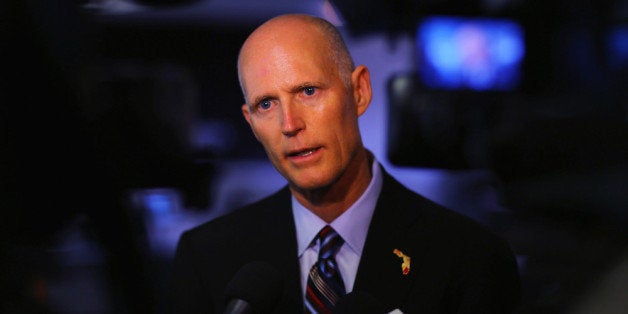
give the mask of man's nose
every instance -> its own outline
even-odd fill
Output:
[[[289,137],[294,136],[304,129],[305,125],[301,112],[297,103],[291,102],[284,102],[282,105],[282,123],[281,128],[284,135]]]

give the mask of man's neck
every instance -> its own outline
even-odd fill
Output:
[[[292,193],[301,204],[326,222],[330,223],[347,210],[351,205],[357,201],[367,188],[372,178],[371,167],[373,160],[372,154],[365,150],[356,156],[356,166],[348,168],[346,172],[336,181],[327,187],[313,190],[301,190],[291,186]]]

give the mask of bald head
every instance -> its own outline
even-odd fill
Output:
[[[249,62],[260,61],[259,55],[267,53],[275,47],[292,47],[294,52],[309,50],[325,58],[329,58],[336,68],[337,73],[349,86],[351,73],[354,69],[354,64],[341,35],[335,26],[322,18],[304,14],[288,14],[275,17],[264,23],[251,33],[241,48],[238,58],[238,75],[240,84],[244,94],[246,95],[246,87],[243,81],[243,73]]]

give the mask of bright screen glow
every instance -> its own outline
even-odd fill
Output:
[[[613,70],[618,70],[628,68],[628,25],[621,25],[613,28],[610,33],[608,38],[609,52],[609,64]]]
[[[423,84],[429,88],[438,89],[489,91],[493,90],[506,91],[516,89],[519,85],[521,73],[520,69],[524,58],[525,48],[523,31],[519,24],[511,20],[455,17],[440,16],[428,18],[422,21],[418,27],[417,36],[417,45],[419,53],[419,75]]]

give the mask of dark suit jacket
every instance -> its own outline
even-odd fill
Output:
[[[399,309],[405,313],[509,313],[519,301],[520,283],[515,259],[507,243],[470,219],[444,208],[404,187],[384,171],[384,183],[372,220],[359,266],[353,290],[368,293],[381,302],[388,311]],[[287,187],[267,198],[185,232],[180,239],[175,257],[171,291],[175,313],[223,313],[225,304],[224,299],[225,287],[242,266],[252,261],[267,261],[281,271],[284,282],[284,293],[277,307],[276,313],[303,313],[303,306],[297,252],[296,233],[291,208],[290,193]],[[402,260],[392,252],[396,248],[411,258],[410,272],[404,276],[401,266]]]

